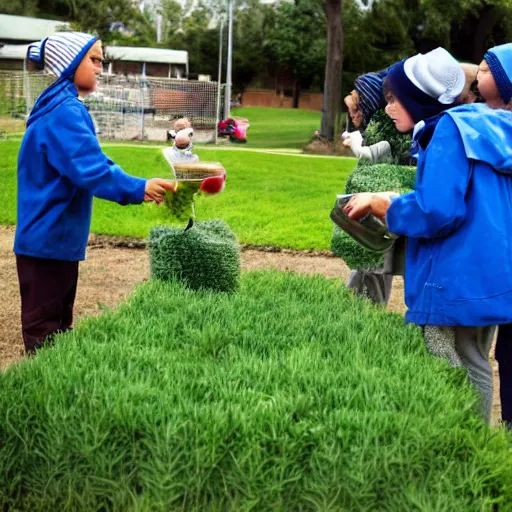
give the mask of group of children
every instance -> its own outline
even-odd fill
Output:
[[[417,185],[413,192],[399,196],[392,192],[355,195],[345,208],[351,218],[357,219],[370,212],[386,221],[390,231],[408,238],[405,282],[406,320],[422,326],[449,330],[454,337],[457,353],[482,393],[485,417],[489,418],[492,390],[492,378],[488,355],[496,326],[500,325],[497,352],[500,368],[503,420],[512,422],[512,173],[512,113],[508,112],[512,95],[512,43],[490,49],[477,70],[478,89],[470,88],[463,69],[447,51],[439,48],[425,55],[417,55],[362,80],[348,107],[356,125],[366,123],[385,98],[386,110],[400,132],[413,132],[418,152]],[[26,352],[35,352],[56,333],[71,328],[79,262],[84,259],[91,219],[93,195],[125,205],[147,201],[162,202],[166,191],[175,191],[174,181],[157,178],[147,180],[130,176],[102,153],[90,116],[80,99],[94,90],[103,60],[101,43],[92,35],[71,32],[54,35],[29,48],[28,59],[54,74],[57,80],[39,97],[29,117],[18,160],[18,221],[14,243],[22,302],[22,330]],[[481,95],[485,103],[455,106],[472,91]],[[190,144],[191,126],[184,126],[184,147]]]
[[[442,335],[447,333],[454,339],[454,348],[470,378],[481,392],[483,416],[490,418],[492,399],[492,372],[488,358],[496,328],[500,325],[497,343],[503,420],[511,425],[512,302],[512,146],[509,141],[512,134],[511,100],[512,96],[512,43],[489,49],[478,68],[475,93],[485,102],[457,106],[466,85],[466,78],[460,65],[446,50],[437,49],[425,55],[417,55],[390,67],[383,88],[387,104],[386,111],[400,132],[413,132],[413,144],[417,149],[418,166],[415,191],[399,196],[394,192],[356,194],[344,209],[350,217],[357,220],[370,212],[385,221],[391,232],[407,237],[405,284],[406,320],[426,328],[436,328]]]

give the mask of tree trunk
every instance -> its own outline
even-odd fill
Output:
[[[487,48],[486,47],[486,41],[488,37],[492,32],[494,27],[499,20],[498,15],[498,11],[495,6],[486,6],[480,13],[473,40],[473,62],[479,64],[483,57]]]
[[[299,108],[300,90],[300,80],[296,77],[294,81],[293,94],[293,103],[292,107],[295,109]]]
[[[322,114],[321,127],[321,134],[329,140],[333,140],[341,131],[340,121],[342,100],[341,96],[342,92],[342,65],[343,43],[342,10],[342,0],[324,0],[324,8],[327,18],[327,50],[325,72],[324,90]]]

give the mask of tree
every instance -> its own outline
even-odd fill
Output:
[[[343,49],[342,0],[324,0],[324,7],[327,20],[327,52],[326,56],[324,89],[321,128],[320,130],[322,135],[330,140],[334,140],[340,131],[342,84]]]
[[[38,11],[37,0],[0,0],[0,13],[5,14],[11,15],[32,16],[36,15]]]
[[[319,72],[325,59],[325,21],[320,11],[316,8],[315,4],[305,0],[298,0],[293,4],[283,3],[278,6],[275,19],[274,26],[267,38],[266,45],[279,64],[287,69],[292,76],[294,81],[293,96],[293,107],[298,108],[301,85],[305,81],[311,81],[311,77]]]
[[[272,65],[272,57],[266,43],[273,26],[275,15],[274,7],[262,4],[259,0],[248,0],[245,4],[238,7],[235,11],[234,16],[233,39],[233,62],[232,77],[235,90],[243,90],[256,79],[265,70],[269,69]],[[227,29],[225,33],[227,38]]]

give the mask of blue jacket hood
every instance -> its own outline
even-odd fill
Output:
[[[487,164],[500,173],[512,175],[512,146],[509,142],[512,138],[512,112],[501,109],[492,109],[484,104],[469,104],[450,109],[442,114],[449,115],[455,123],[461,136],[466,154],[469,159],[477,160]]]
[[[62,103],[62,101],[70,96],[78,97],[78,92],[73,82],[68,78],[64,79],[60,79],[43,91],[43,92],[38,98],[33,108],[27,121],[27,128],[34,122],[41,117],[50,112]]]

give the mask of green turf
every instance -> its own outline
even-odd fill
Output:
[[[313,136],[314,132],[320,127],[321,113],[295,109],[287,109],[252,107],[232,109],[231,116],[245,117],[249,120],[250,126],[247,133],[248,141],[243,147],[254,148],[292,149],[301,150]],[[24,121],[0,118],[0,132],[5,131],[9,133],[14,132],[18,135],[24,131]]]
[[[234,117],[243,117],[249,120],[250,126],[247,132],[247,147],[302,149],[313,136],[314,132],[320,128],[321,113],[295,109],[287,109],[252,107],[234,108],[231,113]]]
[[[218,150],[199,150],[198,153],[203,161],[220,161],[227,170],[226,190],[217,196],[202,197],[197,201],[196,212],[198,220],[221,218],[228,223],[242,243],[300,249],[329,250],[333,222],[328,218],[336,195],[344,190],[346,179],[355,165],[354,159],[328,158],[311,158],[250,152]],[[124,207],[95,198],[92,226],[92,231],[97,233],[141,237],[147,237],[152,226],[159,223],[169,223],[169,217],[166,208],[148,204]],[[110,146],[105,148],[105,152],[128,172],[143,177],[169,177],[169,168],[163,161],[160,150],[152,148]],[[1,142],[0,174],[2,181],[0,192],[0,224],[14,224],[16,220],[16,164],[19,142]]]
[[[353,296],[336,280],[273,272],[244,273],[239,294],[193,293],[174,283],[149,282],[116,311],[82,321],[74,331],[58,339],[55,347],[0,374],[0,497],[5,510],[46,511],[266,511],[422,511],[471,512],[507,510],[512,502],[512,460],[510,444],[503,431],[490,431],[476,412],[477,393],[467,383],[463,371],[449,368],[448,364],[427,354],[418,327],[404,326],[402,319]]]

